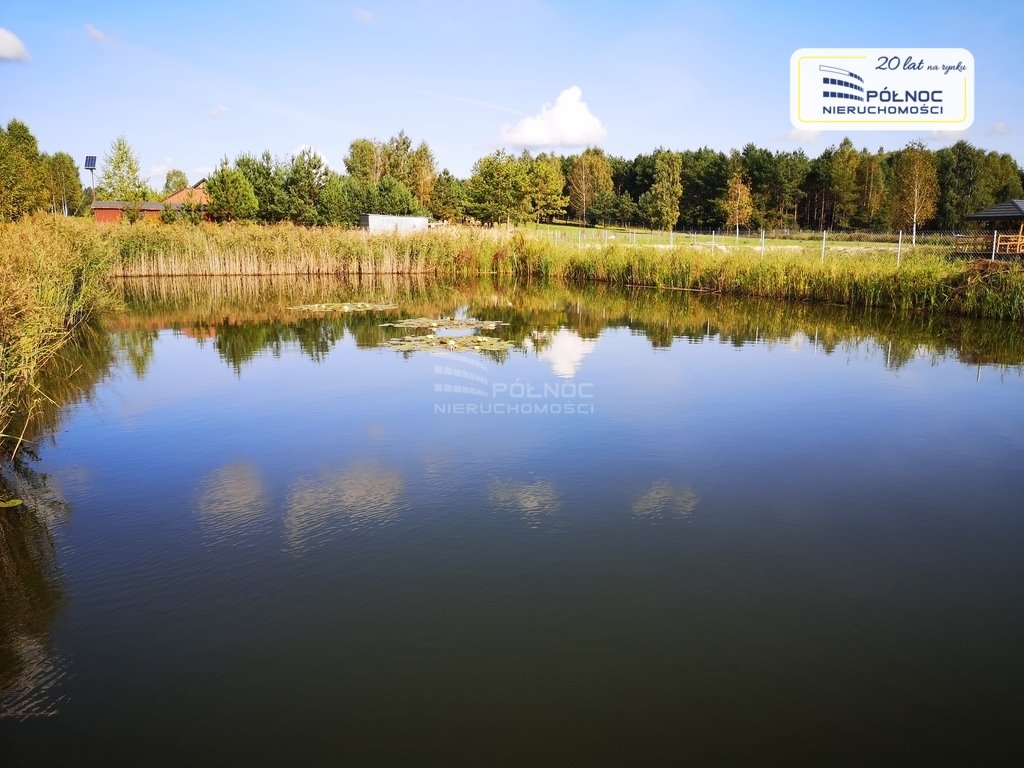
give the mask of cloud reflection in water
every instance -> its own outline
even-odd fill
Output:
[[[397,520],[404,503],[401,497],[406,483],[398,471],[374,463],[360,462],[336,473],[300,477],[292,483],[286,504],[285,521],[285,538],[287,546],[293,550],[305,550],[322,543],[342,529],[362,529],[389,524]]]
[[[489,486],[489,498],[494,505],[516,514],[532,527],[538,527],[544,520],[558,511],[560,506],[558,492],[552,482],[538,480],[530,483],[501,479],[492,479]]]
[[[655,481],[648,491],[636,499],[632,505],[632,512],[635,518],[650,521],[673,518],[680,519],[690,519],[699,503],[700,499],[691,488],[677,488],[668,480]]]

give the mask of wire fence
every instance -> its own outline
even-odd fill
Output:
[[[586,227],[532,224],[516,230],[532,238],[548,239],[552,242],[582,247],[619,246],[638,246],[671,248],[685,246],[725,253],[820,253],[822,257],[841,255],[892,254],[897,260],[914,252],[951,258],[984,258],[1021,260],[1024,256],[1024,238],[1015,233],[979,230],[969,232],[930,230],[917,232],[893,231],[885,232],[873,231],[755,230],[751,229],[664,231],[617,227]]]

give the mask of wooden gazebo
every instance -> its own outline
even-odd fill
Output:
[[[972,245],[972,250],[997,257],[1021,258],[1024,254],[1024,200],[1011,199],[966,216],[967,220],[975,225],[975,237],[970,239],[978,241]]]

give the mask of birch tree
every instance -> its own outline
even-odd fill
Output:
[[[916,245],[916,235],[918,227],[930,221],[935,216],[939,192],[937,171],[932,153],[926,150],[922,141],[913,141],[908,144],[906,148],[897,153],[893,165],[892,197],[893,225],[899,228],[912,228],[912,245]]]

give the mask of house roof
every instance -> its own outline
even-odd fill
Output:
[[[1015,220],[1024,220],[1024,200],[1016,199],[1012,199],[997,204],[982,210],[966,216],[966,219],[977,221]]]
[[[162,198],[166,202],[182,202],[189,200],[205,204],[209,200],[205,190],[207,179],[204,177],[194,184],[190,186],[180,189]]]

